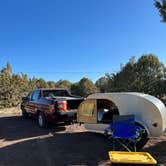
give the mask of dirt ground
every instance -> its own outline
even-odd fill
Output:
[[[110,140],[106,139],[102,134],[86,131],[83,126],[73,125],[68,125],[60,124],[52,127],[48,129],[43,129],[39,128],[35,120],[31,119],[25,120],[21,118],[21,116],[16,114],[12,115],[3,115],[1,112],[0,117],[0,166],[60,166],[77,166],[75,165],[84,166],[82,165],[91,166],[109,166],[110,164],[108,157],[108,153],[112,148]],[[166,135],[159,138],[153,139],[150,140],[143,150],[151,153],[157,160],[160,165],[166,165]]]

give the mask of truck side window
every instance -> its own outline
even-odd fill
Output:
[[[39,99],[40,95],[40,90],[35,90],[32,95],[31,101],[32,100],[33,101],[37,101]]]
[[[27,96],[28,99],[31,100],[33,92],[30,92]]]

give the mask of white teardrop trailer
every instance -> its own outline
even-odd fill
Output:
[[[144,146],[149,138],[152,137],[158,137],[162,135],[166,130],[166,108],[164,104],[158,99],[150,95],[139,93],[135,93],[131,92],[133,93],[99,93],[93,94],[87,97],[87,99],[81,103],[78,109],[77,118],[78,122],[80,123],[84,123],[85,128],[96,131],[105,132],[112,120],[113,116],[113,115],[117,114],[118,115],[129,115],[133,114],[135,117],[136,124],[143,128],[145,132],[141,137],[139,142],[138,143],[138,148],[140,148]]]

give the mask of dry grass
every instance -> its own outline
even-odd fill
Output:
[[[20,107],[14,107],[10,108],[0,109],[0,116],[11,115],[20,115],[21,114],[21,110]]]

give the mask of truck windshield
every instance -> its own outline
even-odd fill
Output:
[[[43,92],[43,97],[47,97],[51,98],[58,97],[69,97],[70,96],[68,92],[69,91],[63,90],[46,90],[44,91]]]

